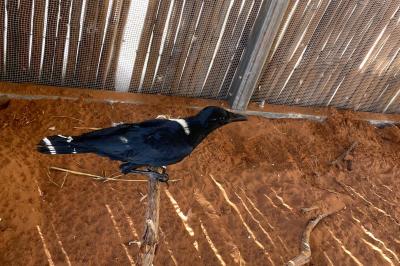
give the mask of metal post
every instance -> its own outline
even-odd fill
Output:
[[[264,64],[267,58],[287,8],[289,0],[264,0],[250,36],[249,41],[237,71],[233,79],[228,99],[232,109],[239,110],[244,110],[246,109],[261,76]]]

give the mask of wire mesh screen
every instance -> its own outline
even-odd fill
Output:
[[[31,82],[72,87],[82,87],[123,91],[180,95],[193,97],[226,98],[231,81],[235,72],[261,4],[262,0],[76,0],[1,0],[0,5],[0,74],[2,80],[17,82]]]
[[[337,0],[291,0],[285,19],[281,26],[280,33],[275,41],[275,46],[265,66],[258,88],[252,97],[253,101],[265,100],[269,103],[310,106],[333,106],[364,111],[384,112],[391,113],[400,112],[400,8],[400,0],[367,0],[359,1]]]

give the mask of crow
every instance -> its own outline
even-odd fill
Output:
[[[154,119],[145,121],[138,123],[127,123],[86,133],[79,136],[69,136],[57,135],[45,137],[38,143],[37,150],[42,153],[54,155],[59,154],[71,154],[92,153],[115,160],[121,161],[120,169],[123,174],[133,173],[144,174],[154,177],[159,181],[168,182],[168,176],[165,170],[166,166],[180,162],[187,156],[213,131],[231,122],[248,120],[245,116],[227,111],[219,107],[210,106],[201,110],[197,115],[181,119]],[[163,167],[163,173],[158,173],[151,169],[157,167]],[[137,170],[143,167],[148,170]]]

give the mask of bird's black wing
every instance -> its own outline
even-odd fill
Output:
[[[192,151],[191,145],[187,145],[186,136],[181,126],[177,123],[172,121],[160,119],[157,119],[135,124],[123,124],[118,126],[95,131],[84,134],[78,137],[74,137],[74,144],[84,147],[97,154],[109,157],[114,160],[118,160],[128,162],[132,162],[139,165],[147,165],[158,166],[170,164],[181,160]]]

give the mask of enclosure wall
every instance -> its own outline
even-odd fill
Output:
[[[275,46],[266,63],[264,73],[251,99],[258,101],[264,100],[268,103],[310,106],[333,106],[364,111],[384,112],[391,113],[400,112],[400,85],[399,81],[400,63],[400,0],[370,0],[360,1],[338,0],[291,0],[284,21],[281,26],[280,33],[275,42]]]
[[[230,84],[248,39],[249,34],[259,11],[262,0],[78,0],[9,0],[0,2],[0,48],[1,76],[3,80],[18,82],[32,82],[62,86],[90,88],[211,98],[226,98]]]

